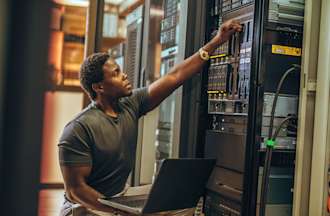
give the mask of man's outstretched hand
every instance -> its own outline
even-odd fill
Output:
[[[219,45],[225,42],[230,39],[231,35],[235,33],[236,32],[240,32],[242,31],[242,27],[239,21],[234,19],[232,19],[223,23],[220,27],[217,33],[217,35],[211,40],[215,40]]]

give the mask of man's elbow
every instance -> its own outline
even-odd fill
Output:
[[[68,187],[70,188],[66,188],[66,196],[69,200],[70,201],[76,203],[78,203],[83,204],[79,201],[82,199],[79,198],[82,192],[82,188],[80,187]]]

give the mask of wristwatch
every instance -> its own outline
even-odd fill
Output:
[[[208,61],[210,57],[208,52],[202,48],[199,49],[199,54],[201,58],[202,59],[206,61]]]

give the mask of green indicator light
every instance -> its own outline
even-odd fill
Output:
[[[276,144],[277,143],[273,140],[269,139],[266,141],[266,146],[269,147],[274,148],[274,147]]]

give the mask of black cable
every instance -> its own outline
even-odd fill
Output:
[[[263,171],[262,181],[261,190],[260,201],[260,205],[259,216],[264,216],[265,214],[265,208],[267,199],[268,185],[268,179],[271,165],[272,153],[273,148],[267,148],[265,159],[265,161]]]
[[[294,71],[298,68],[300,68],[300,66],[294,64],[293,67],[289,68],[282,76],[280,81],[277,87],[277,88],[273,102],[272,107],[271,114],[270,125],[268,134],[268,138],[271,139],[272,135],[273,128],[273,124],[275,113],[276,106],[279,93],[282,87],[282,85],[286,78],[290,73]]]
[[[293,119],[295,119],[298,117],[294,116],[289,116],[285,118],[280,124],[277,128],[272,137],[272,140],[275,141],[281,129],[285,123]]]
[[[271,165],[272,154],[273,150],[273,146],[269,145],[268,144],[266,150],[266,154],[263,172],[261,188],[260,203],[260,207],[259,216],[264,216],[265,214],[265,208],[267,199],[267,195],[269,183],[269,176]],[[281,90],[283,82],[289,74],[297,69],[301,69],[300,65],[293,64],[291,68],[290,68],[283,74],[277,87],[272,106],[270,121],[268,136],[268,140],[266,141],[274,142],[279,132],[279,131],[286,121],[290,120],[291,118],[287,120],[286,119],[282,122],[273,136],[273,128],[275,113],[276,106],[280,90]]]

